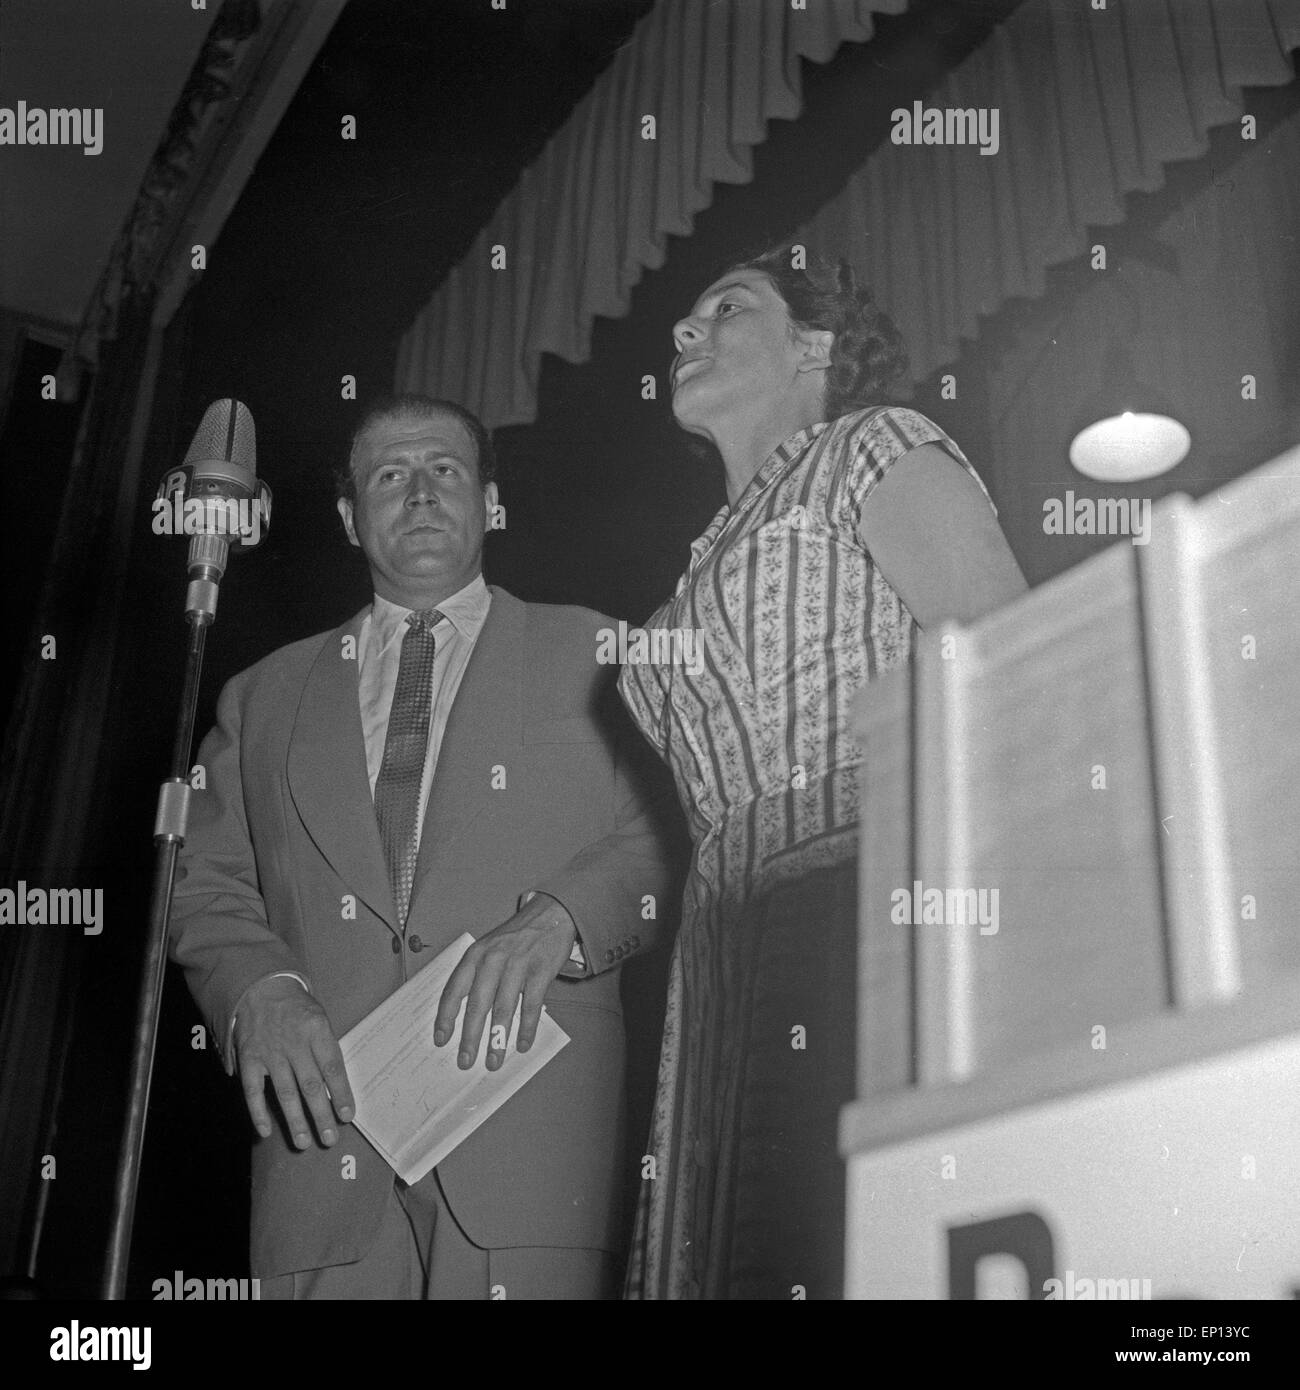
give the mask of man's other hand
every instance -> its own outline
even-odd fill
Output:
[[[502,1064],[516,1007],[523,998],[517,1044],[520,1053],[532,1046],[540,1019],[544,994],[568,961],[576,938],[576,927],[567,910],[557,900],[539,893],[513,916],[471,944],[444,988],[435,1022],[434,1041],[441,1047],[452,1038],[461,1002],[468,997],[457,1061],[461,1070],[471,1067],[478,1055],[483,1028],[490,1015],[488,1069],[495,1070]]]
[[[322,1143],[330,1147],[339,1138],[334,1117],[346,1124],[354,1115],[354,1101],[347,1079],[343,1057],[322,1006],[294,978],[272,977],[255,983],[240,1001],[236,1015],[235,1042],[241,1081],[250,1117],[260,1136],[270,1137],[272,1124],[265,1097],[265,1080],[269,1077],[295,1145],[301,1151],[309,1147],[312,1135],[302,1106],[304,1101]]]

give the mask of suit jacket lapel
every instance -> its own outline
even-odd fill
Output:
[[[412,898],[412,914],[423,883],[443,852],[463,835],[490,804],[493,765],[509,763],[509,756],[521,743],[522,717],[522,667],[526,606],[504,590],[492,586],[492,603],[460,684],[442,740],[423,823]]]
[[[396,933],[398,918],[370,794],[358,695],[359,658],[348,660],[342,654],[342,640],[349,635],[357,641],[367,607],[327,638],[308,676],[291,735],[287,769],[290,791],[302,822],[319,849],[352,891]]]

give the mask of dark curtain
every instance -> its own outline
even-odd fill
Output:
[[[102,808],[95,795],[104,748],[101,733],[118,622],[112,599],[125,574],[120,484],[146,358],[154,293],[140,290],[123,297],[116,339],[104,344],[84,408],[49,565],[22,655],[21,678],[0,755],[0,866],[7,886],[108,887],[87,861],[86,850]],[[24,1273],[42,1182],[41,1165],[61,1078],[76,970],[87,954],[75,926],[8,930],[0,936],[0,1108],[5,1117],[0,1162],[7,1199],[0,1211],[0,1261],[8,1272]],[[47,636],[55,642],[52,660],[43,656]],[[106,914],[111,910],[112,892],[105,891]],[[27,466],[47,466],[46,460],[29,460]]]

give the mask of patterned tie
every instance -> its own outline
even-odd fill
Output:
[[[408,630],[403,639],[398,674],[391,707],[381,767],[375,784],[374,803],[385,857],[403,932],[405,928],[413,885],[417,853],[417,817],[430,720],[435,641],[431,630],[443,615],[436,610],[427,610],[407,616]]]

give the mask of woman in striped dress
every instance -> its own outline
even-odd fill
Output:
[[[908,659],[916,630],[949,619],[969,622],[1019,593],[1025,585],[976,472],[947,434],[915,411],[873,405],[906,360],[898,334],[845,267],[798,269],[784,248],[736,265],[711,285],[674,329],[673,411],[680,426],[714,444],[725,468],[728,501],[693,545],[688,570],[646,627],[693,633],[690,663],[625,665],[618,687],[635,720],[672,768],[695,843],[671,974],[652,1133],[629,1274],[630,1297],[831,1299],[843,1294],[844,1172],[835,1146],[838,1112],[854,1088],[857,760],[850,722],[855,698],[874,675]]]

